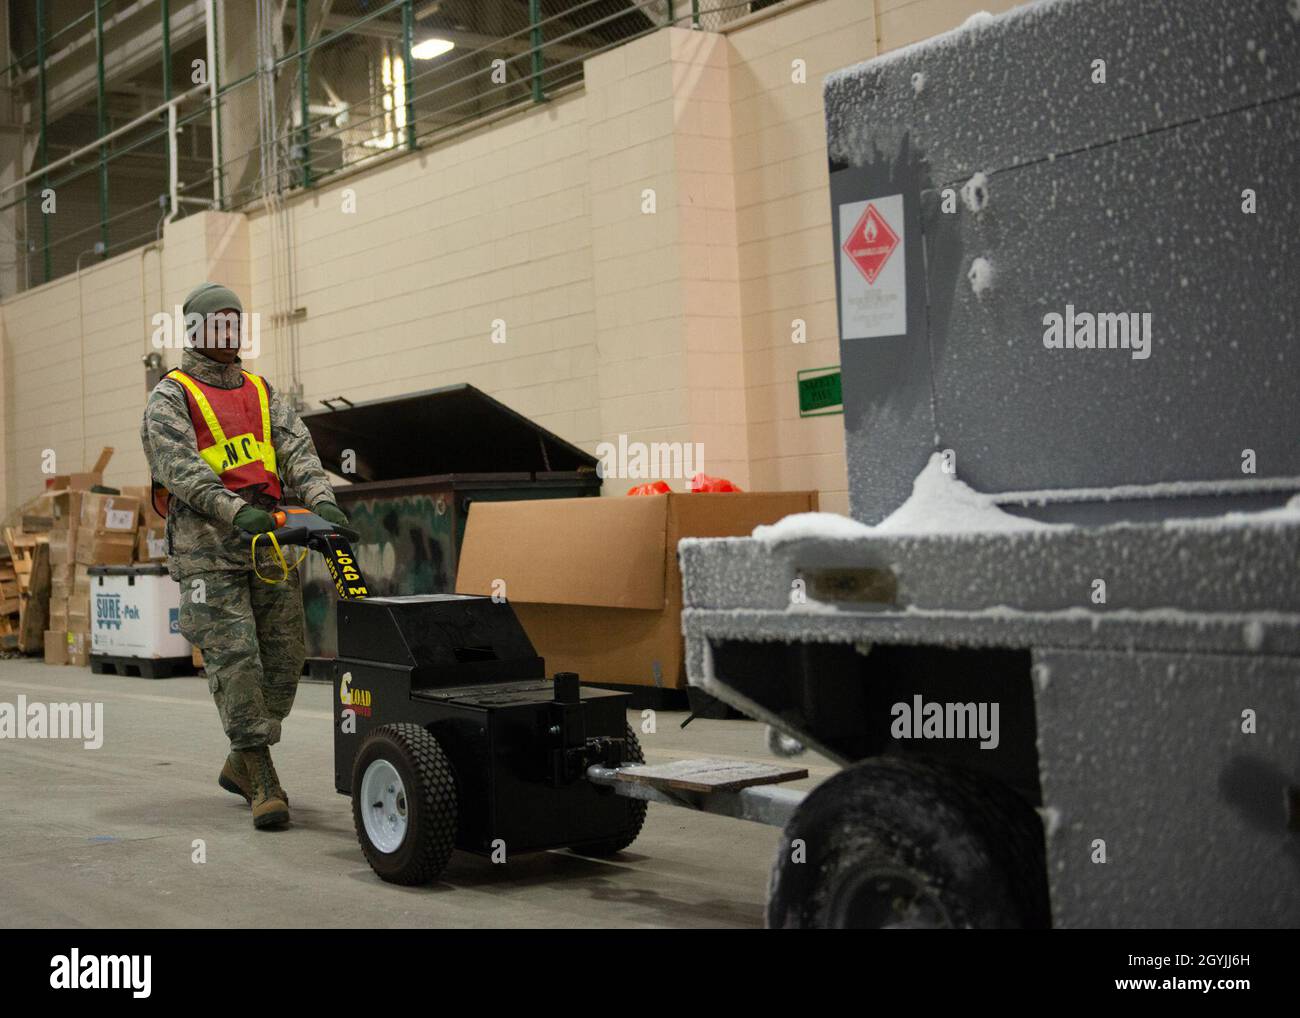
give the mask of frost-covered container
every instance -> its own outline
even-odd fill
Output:
[[[1300,730],[1300,314],[1300,211],[1295,184],[1300,138],[1300,6],[1287,0],[1046,0],[834,73],[824,83],[851,517],[799,515],[740,539],[680,542],[688,680],[844,768],[812,791],[786,829],[771,883],[768,920],[774,925],[1153,927],[1295,927],[1300,924],[1296,732]]]

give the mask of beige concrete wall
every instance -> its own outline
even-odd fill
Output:
[[[600,442],[701,442],[707,469],[753,489],[818,488],[827,509],[847,509],[841,417],[798,418],[796,372],[838,362],[820,80],[825,73],[959,24],[976,9],[1006,9],[1014,0],[814,0],[733,24],[724,35],[667,29],[588,60],[583,89],[287,202],[296,271],[303,392],[309,403],[342,394],[356,402],[456,382],[471,383],[593,453]],[[60,470],[76,469],[104,443],[118,447],[109,482],[142,483],[146,472],[136,432],[145,394],[140,357],[149,350],[149,317],[207,277],[235,286],[250,310],[271,310],[272,218],[202,213],[166,227],[163,250],[128,253],[0,304],[0,431],[4,506],[11,508],[40,489],[42,454],[53,448]],[[282,334],[263,321],[264,354],[251,366],[286,385],[289,359]],[[633,480],[608,481],[606,494],[620,494]],[[806,342],[791,339],[794,320],[805,322]]]
[[[140,484],[148,478],[138,430],[146,393],[142,357],[152,350],[153,314],[180,304],[196,279],[221,278],[245,294],[248,286],[248,220],[242,215],[204,213],[167,226],[164,248],[143,248],[85,267],[83,271],[6,300],[0,308],[4,423],[3,490],[6,512],[41,491],[46,472],[75,472],[92,463],[105,444],[116,450],[105,477],[109,484]],[[179,364],[179,351],[163,349],[164,364]]]
[[[308,312],[299,325],[305,398],[312,403],[342,393],[355,402],[458,382],[469,382],[570,440],[593,446],[600,432],[597,386],[586,95],[576,93],[432,150],[347,179],[288,205],[296,247],[297,304]],[[271,307],[271,218],[259,213],[250,218],[253,307]],[[258,368],[274,380],[286,361],[264,325],[265,353]],[[493,342],[494,321],[504,322],[504,343]]]

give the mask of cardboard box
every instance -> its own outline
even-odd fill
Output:
[[[138,486],[121,486],[122,495],[134,497],[138,501],[140,513],[139,524],[140,528],[164,528],[166,519],[153,510],[151,498],[151,486],[147,485]]]
[[[44,660],[47,665],[67,665],[67,654],[68,646],[65,631],[46,630],[44,634]]]
[[[70,598],[67,605],[67,630],[72,633],[89,633],[91,629],[91,615],[90,598],[87,596]]]
[[[52,531],[74,529],[80,525],[81,503],[83,492],[79,490],[59,490],[45,493],[52,522]]]
[[[91,643],[91,638],[89,632],[68,632],[66,636],[68,665],[85,666],[89,664],[89,658]]]
[[[49,604],[49,629],[55,631],[66,632],[68,628],[68,604],[66,596],[55,599],[52,595]]]
[[[75,562],[76,542],[78,529],[74,527],[70,529],[57,529],[50,531],[48,541],[51,566],[56,568],[69,566]]]
[[[56,475],[46,480],[46,490],[59,491],[67,489],[74,489],[80,491],[87,491],[95,486],[103,484],[103,473],[114,452],[112,447],[104,447],[95,463],[90,470],[72,474]]]
[[[91,585],[91,579],[89,575],[89,565],[79,563],[74,566],[74,584],[70,596],[88,598]]]
[[[680,617],[682,599],[675,545],[681,537],[748,536],[755,526],[774,522],[790,514],[817,510],[816,491],[777,493],[681,494],[476,503],[467,523],[456,585],[457,593],[491,595],[499,590],[499,582],[549,672],[574,671],[586,682],[621,685],[634,684],[676,689],[686,687]]]
[[[51,565],[50,588],[50,601],[65,600],[74,593],[74,588],[77,566],[72,562]]]
[[[163,561],[167,558],[165,527],[140,527],[137,533],[135,559],[139,562]]]
[[[124,533],[99,533],[88,527],[80,527],[77,534],[75,560],[79,564],[87,565],[106,564],[130,564],[134,555],[135,543],[134,528]]]
[[[80,527],[84,530],[91,530],[97,533],[134,533],[138,526],[139,510],[139,500],[131,496],[94,493],[85,493],[81,500]]]

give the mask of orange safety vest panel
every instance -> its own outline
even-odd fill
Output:
[[[228,490],[238,491],[253,485],[278,502],[282,493],[271,436],[269,400],[266,382],[259,376],[243,371],[245,383],[232,390],[209,385],[175,368],[164,376],[172,378],[185,388],[190,416],[195,432],[199,453]],[[153,491],[154,508],[165,516],[170,495],[161,485],[155,484]]]

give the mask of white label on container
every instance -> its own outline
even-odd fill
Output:
[[[840,313],[842,336],[844,340],[904,335],[907,331],[906,266],[903,195],[899,194],[839,205],[838,212],[840,247]]]
[[[135,526],[135,513],[130,510],[116,510],[109,508],[105,510],[105,528],[111,530],[133,530]]]

